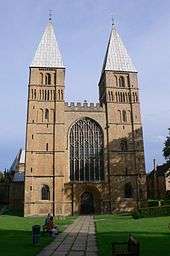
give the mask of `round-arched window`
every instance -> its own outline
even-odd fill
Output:
[[[131,183],[129,182],[130,183],[126,183],[125,186],[125,198],[132,198],[133,196],[133,189]]]
[[[119,79],[119,87],[125,87],[125,81],[123,76],[120,76]]]
[[[103,153],[103,133],[102,129],[98,123],[93,120],[89,118],[85,117],[77,121],[72,127],[70,131],[70,181],[97,181],[104,180],[104,176]]]
[[[48,185],[43,185],[41,189],[41,200],[50,200],[50,190]]]

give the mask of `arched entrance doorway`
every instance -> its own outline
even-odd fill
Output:
[[[87,191],[85,192],[81,195],[81,199],[80,212],[82,214],[93,214],[94,212],[94,198],[92,193]]]

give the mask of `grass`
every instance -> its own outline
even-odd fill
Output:
[[[28,218],[13,216],[5,215],[1,215],[0,218],[0,255],[7,256],[34,256],[40,251],[48,244],[53,240],[52,238],[47,235],[49,234],[42,234],[40,238],[40,243],[37,245],[33,245],[32,242],[32,226],[37,224],[41,226],[44,222],[44,218],[40,217],[26,217]],[[54,221],[59,225],[59,230],[63,231],[67,225],[71,224],[75,218],[76,217],[67,217],[66,219]]]
[[[96,223],[97,237],[97,242],[99,250],[99,256],[107,256],[111,255],[111,243],[115,241],[128,241],[128,234],[131,233],[139,240],[140,244],[140,256],[166,256],[170,255],[170,230],[168,229],[168,225],[170,222],[170,216],[166,217],[146,218],[134,220],[131,216],[111,215],[100,215],[95,218]]]

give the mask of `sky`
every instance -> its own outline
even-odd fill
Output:
[[[20,148],[24,148],[25,140],[25,130],[29,68],[36,49],[46,25],[47,25],[49,9],[53,9],[53,22],[59,46],[62,53],[66,70],[66,101],[79,101],[98,102],[98,84],[109,35],[113,16],[117,29],[138,71],[142,119],[143,123],[145,151],[146,167],[147,171],[151,170],[154,157],[159,165],[165,161],[162,155],[162,150],[170,125],[170,14],[170,0],[149,0],[78,0],[7,0],[0,3],[0,30],[1,34],[0,45],[0,59],[1,63],[0,67],[0,170],[8,169]]]

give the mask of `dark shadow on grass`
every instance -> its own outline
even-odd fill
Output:
[[[32,244],[32,232],[30,231],[16,230],[4,230],[0,229],[0,255],[11,256],[33,256],[37,254],[40,251],[48,244],[54,240],[47,234],[41,234],[39,244],[35,245]]]
[[[21,210],[7,209],[0,215],[3,215],[16,216],[23,217],[23,211]]]
[[[103,232],[99,233],[99,231],[96,235],[97,243],[99,251],[99,256],[111,256],[111,246],[112,242],[127,242],[129,233],[133,234],[139,241],[140,243],[140,255],[143,256],[169,256],[170,254],[170,232],[165,232],[161,233],[157,232],[135,232],[133,229],[132,231],[124,232],[115,231],[111,232]]]

